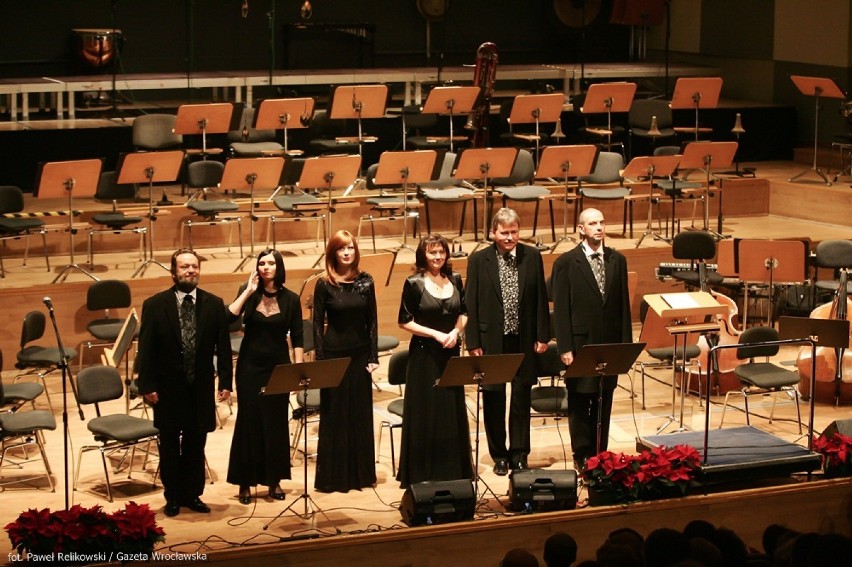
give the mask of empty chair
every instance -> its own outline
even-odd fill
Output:
[[[420,201],[413,194],[403,192],[401,186],[393,186],[394,190],[400,189],[399,193],[391,195],[384,192],[390,187],[376,185],[374,180],[378,169],[378,164],[372,164],[366,172],[366,188],[372,190],[379,190],[380,194],[376,196],[370,196],[365,201],[372,212],[361,216],[358,227],[357,235],[360,239],[362,222],[366,221],[370,223],[373,253],[376,253],[375,232],[375,222],[383,220],[388,221],[404,220],[406,216],[413,219],[413,237],[416,237],[419,226],[419,213]],[[407,226],[405,221],[402,226]]]
[[[799,376],[797,371],[784,368],[768,361],[769,357],[775,356],[779,350],[779,335],[777,329],[759,326],[746,329],[740,336],[739,345],[736,350],[738,359],[748,361],[735,367],[734,373],[740,380],[742,385],[741,389],[727,392],[719,427],[722,427],[730,395],[741,394],[744,399],[744,409],[746,416],[746,423],[750,424],[748,397],[755,394],[782,393],[792,397],[796,406],[799,434],[803,433],[798,391]],[[774,414],[776,396],[773,396],[773,402],[769,417],[770,424]],[[754,361],[759,357],[765,357],[765,362]]]
[[[659,143],[676,139],[676,134],[672,126],[673,122],[672,111],[667,100],[655,99],[634,99],[628,114],[630,154],[631,158],[640,155],[649,155]],[[637,148],[634,139],[645,141],[645,148]],[[654,130],[651,125],[656,126]]]
[[[155,113],[142,115],[134,119],[132,130],[132,142],[134,147],[140,150],[154,151],[178,148],[183,144],[183,137],[179,134],[175,134],[174,130],[176,119],[176,115]]]
[[[44,476],[47,480],[51,493],[54,489],[51,469],[44,447],[43,430],[56,430],[56,422],[52,411],[44,410],[31,410],[27,411],[7,412],[0,413],[0,467],[0,471],[5,470],[4,463],[7,452],[21,448],[23,449],[23,461],[17,460],[15,464],[18,470],[26,463],[31,461],[27,448],[31,446],[36,446],[44,466]],[[28,482],[41,478],[42,475],[29,475],[4,478],[0,477],[0,486]],[[0,399],[4,405],[7,401],[5,388],[0,379]]]
[[[255,112],[255,108],[244,108],[238,129],[227,132],[227,138],[232,156],[237,157],[258,157],[266,155],[283,153],[285,147],[276,141],[276,130],[257,130],[252,126]]]
[[[326,219],[325,211],[329,205],[312,194],[300,190],[296,188],[304,167],[305,160],[301,158],[288,159],[283,172],[281,183],[282,187],[291,191],[280,193],[276,192],[273,196],[273,202],[277,209],[282,212],[283,216],[274,214],[269,217],[269,228],[271,232],[272,247],[277,248],[276,224],[280,222],[291,222],[295,223],[316,222],[316,232],[315,243],[319,244],[319,235],[322,230],[324,248],[327,236],[325,233]]]
[[[427,183],[419,185],[419,193],[424,199],[427,233],[431,234],[430,202],[453,204],[461,204],[461,209],[459,225],[459,238],[463,234],[467,204],[470,200],[473,205],[473,215],[475,238],[478,231],[477,197],[472,189],[460,186],[460,182],[453,177],[457,154],[452,152],[448,152],[444,154],[438,178]]]
[[[187,168],[187,185],[191,188],[196,188],[203,198],[192,198],[187,202],[186,206],[195,212],[202,220],[186,219],[181,223],[181,247],[183,247],[183,228],[188,229],[189,247],[193,249],[192,230],[193,226],[210,226],[225,225],[229,226],[228,250],[230,250],[232,224],[237,224],[240,253],[242,257],[241,217],[234,215],[222,215],[226,213],[235,213],[239,208],[239,204],[220,198],[206,199],[208,190],[217,188],[221,181],[224,165],[220,162],[209,160],[190,163]]]
[[[620,153],[612,152],[600,152],[594,170],[590,175],[580,178],[577,191],[578,202],[574,212],[578,214],[585,208],[584,200],[623,201],[622,225],[623,229],[622,234],[626,236],[628,216],[627,212],[628,202],[626,198],[630,193],[630,189],[623,186],[623,179],[620,172],[624,167],[624,158]]]
[[[815,253],[816,265],[821,268],[826,268],[836,270],[842,270],[852,268],[852,240],[826,240],[819,243],[816,248]],[[817,280],[814,284],[817,288],[825,290],[836,291],[839,287],[839,280]],[[852,294],[852,281],[847,281],[847,293]]]
[[[493,180],[494,189],[502,196],[503,206],[509,206],[509,201],[526,202],[532,202],[535,206],[535,211],[533,217],[533,226],[532,237],[536,236],[539,209],[542,200],[547,200],[550,213],[552,237],[554,242],[556,241],[555,225],[554,220],[552,195],[549,189],[532,184],[535,171],[535,164],[531,152],[527,150],[519,150],[510,178],[497,178]]]
[[[46,320],[45,315],[39,311],[30,311],[25,315],[21,332],[20,349],[17,354],[16,368],[23,371],[15,379],[27,373],[35,373],[44,387],[48,403],[53,408],[45,379],[46,375],[59,368],[63,361],[62,356],[58,347],[47,347],[31,343],[42,338],[45,332]],[[68,378],[72,389],[76,396],[76,391],[68,363],[77,357],[77,351],[69,347],[64,347],[64,361],[68,370]]]
[[[673,278],[683,282],[688,286],[700,288],[702,291],[706,291],[708,285],[717,285],[722,283],[724,279],[718,272],[712,272],[707,270],[706,262],[716,257],[716,240],[708,231],[685,231],[676,235],[672,242],[672,255],[677,260],[690,260],[690,270],[678,270],[672,274]]]
[[[95,445],[85,445],[80,448],[74,476],[74,487],[76,491],[79,478],[81,461],[84,453],[95,450],[100,451],[103,464],[108,500],[113,502],[112,489],[107,461],[107,454],[120,450],[130,450],[130,454],[122,456],[119,465],[126,463],[129,479],[135,455],[135,445],[157,443],[159,432],[151,420],[131,416],[124,413],[102,415],[100,403],[121,398],[124,394],[124,388],[118,369],[106,366],[92,366],[81,371],[78,376],[78,394],[80,404],[95,404],[96,416],[88,421],[87,428],[94,435]],[[144,454],[147,463],[148,452],[146,447]]]
[[[330,120],[327,110],[316,110],[310,128],[311,137],[309,145],[316,155],[339,154],[354,154],[359,153],[358,143],[345,136],[345,120]]]
[[[0,411],[11,412],[15,412],[28,402],[35,408],[34,400],[44,392],[44,388],[41,384],[34,382],[23,382],[25,383],[8,384],[4,385],[0,383]],[[0,369],[2,369],[3,358],[0,350]]]
[[[392,472],[396,475],[395,446],[393,435],[393,430],[402,427],[404,402],[404,398],[398,398],[391,401],[387,407],[388,416],[381,420],[377,445],[380,449],[383,428],[387,428],[389,433],[390,441],[392,465]],[[409,353],[407,349],[393,353],[388,363],[388,383],[392,385],[401,386],[405,384]]]
[[[88,340],[85,344],[87,351],[95,344],[115,343],[125,321],[124,317],[116,317],[109,310],[130,308],[131,304],[131,293],[129,285],[125,282],[120,280],[100,280],[91,284],[87,290],[87,299],[86,304],[87,310],[95,312],[101,311],[104,315],[87,323],[87,330],[96,341]],[[80,365],[82,365],[83,356],[80,356]]]
[[[24,254],[23,265],[26,265],[29,248],[29,235],[40,234],[42,238],[43,248],[47,270],[50,271],[50,267],[46,244],[46,232],[44,228],[44,223],[40,218],[16,217],[5,218],[0,216],[0,241],[5,246],[5,241],[12,240],[24,239],[26,245]],[[24,208],[24,197],[20,188],[6,185],[0,187],[0,215],[22,212]],[[3,256],[0,252],[0,278],[5,277],[5,268],[3,264]]]
[[[531,417],[563,416],[567,414],[567,389],[564,385],[559,385],[558,381],[565,366],[559,355],[556,343],[550,342],[546,351],[539,356],[539,363],[541,367],[542,378],[549,378],[551,384],[534,386],[531,391],[531,408],[534,412]]]
[[[111,171],[101,173],[95,196],[95,200],[111,202],[112,206],[111,211],[94,213],[91,218],[94,225],[89,227],[88,234],[88,264],[93,266],[93,241],[95,235],[110,235],[133,234],[139,237],[139,254],[142,261],[145,257],[145,243],[144,239],[148,228],[144,226],[136,226],[144,220],[142,216],[128,215],[118,209],[117,204],[117,199],[126,198],[133,198],[134,189],[130,186],[121,186],[116,183],[116,173]]]

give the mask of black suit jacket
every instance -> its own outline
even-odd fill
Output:
[[[471,255],[468,261],[465,297],[468,317],[465,340],[467,350],[481,348],[487,354],[503,354],[504,314],[496,245],[491,245]],[[540,253],[535,248],[519,243],[516,249],[516,264],[518,269],[519,291],[519,338],[522,351],[525,355],[518,375],[525,384],[533,384],[539,373],[538,359],[534,351],[535,342],[547,343],[549,339],[549,312],[544,278],[543,263]]]
[[[225,306],[221,298],[198,288],[196,296],[197,326],[196,357],[191,363],[195,365],[195,387],[189,390],[195,393],[194,399],[186,399],[185,377],[179,316],[175,290],[171,288],[149,298],[143,303],[139,339],[138,367],[139,389],[142,394],[158,392],[159,401],[154,406],[154,422],[157,427],[177,427],[190,404],[194,405],[199,431],[210,431],[215,430],[215,384],[214,355],[218,354],[217,363],[220,390],[232,390],[232,360]]]
[[[604,247],[604,259],[606,279],[605,293],[602,297],[590,265],[580,244],[573,249],[560,256],[553,265],[552,280],[555,333],[559,353],[576,352],[586,344],[624,343],[632,342],[632,333],[627,278],[627,266],[625,256],[610,247]],[[580,378],[577,387],[580,392],[597,392],[597,380],[593,378]],[[605,387],[614,388],[618,377],[606,377]]]

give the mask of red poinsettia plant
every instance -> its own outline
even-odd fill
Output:
[[[685,445],[679,445],[671,448],[659,446],[650,451],[644,451],[637,455],[605,451],[587,460],[583,472],[584,481],[591,491],[609,492],[611,500],[616,503],[653,499],[670,496],[683,496],[689,488],[697,485],[696,477],[701,461],[699,453],[692,447]]]
[[[812,446],[814,451],[820,453],[823,458],[823,470],[826,475],[831,477],[852,476],[852,436],[848,436],[835,431],[833,434],[827,435],[824,434],[814,438]]]
[[[155,514],[147,504],[137,504],[131,501],[121,510],[107,514],[99,504],[88,509],[77,504],[68,509],[52,512],[48,509],[30,509],[21,513],[15,521],[7,524],[5,528],[15,549],[20,553],[43,555],[62,553],[75,553],[88,554],[117,551],[128,553],[150,552],[156,543],[164,541],[166,532],[156,524]]]

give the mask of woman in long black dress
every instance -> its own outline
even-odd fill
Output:
[[[314,293],[313,321],[316,353],[318,359],[351,357],[351,361],[339,386],[320,390],[320,418],[315,487],[319,492],[345,492],[372,486],[376,483],[371,374],[378,366],[377,318],[375,289],[372,277],[359,269],[359,253],[356,239],[348,231],[340,230],[330,238],[326,248],[326,273],[317,283]]]
[[[262,393],[275,366],[290,363],[287,339],[289,333],[296,364],[303,361],[303,329],[301,305],[297,294],[285,288],[285,270],[282,256],[277,250],[267,249],[259,254],[255,270],[250,276],[247,284],[228,309],[232,321],[243,315],[245,330],[236,368],[236,385],[239,405],[231,448],[227,482],[239,486],[239,501],[245,505],[251,502],[250,488],[261,483],[269,488],[269,497],[282,501],[285,497],[279,484],[279,480],[291,478],[289,455],[288,396],[284,394],[267,396]]]
[[[431,235],[422,239],[416,251],[416,274],[408,277],[404,284],[398,319],[400,327],[412,333],[406,379],[400,462],[397,478],[403,488],[422,481],[473,478],[469,427],[463,387],[436,387],[435,382],[441,376],[449,358],[460,353],[460,335],[466,323],[462,277],[453,271],[449,261],[449,246],[441,235]]]

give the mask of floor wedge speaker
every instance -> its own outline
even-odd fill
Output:
[[[847,419],[843,420],[838,420],[831,422],[823,432],[823,436],[830,437],[837,433],[847,436],[852,436],[852,419]]]
[[[510,486],[509,490],[510,508],[515,511],[542,511],[575,509],[577,501],[577,471],[571,470],[526,469],[528,470],[513,471],[510,477]]]
[[[473,484],[470,480],[463,479],[448,481],[427,481],[413,484],[405,491],[399,508],[401,513],[403,522],[410,526],[427,525],[468,520],[473,518],[475,505],[475,496]]]

